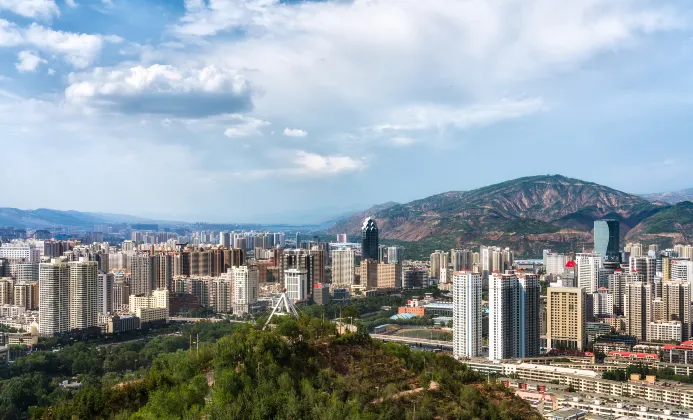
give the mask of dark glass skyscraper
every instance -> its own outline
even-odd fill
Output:
[[[604,259],[605,263],[620,263],[620,225],[618,220],[610,219],[603,220],[594,221],[594,246],[595,252],[601,255]]]
[[[366,218],[362,227],[362,239],[361,243],[362,247],[362,260],[369,259],[378,260],[379,254],[378,228],[375,220],[371,218]]]

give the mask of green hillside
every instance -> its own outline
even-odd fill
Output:
[[[116,386],[98,381],[45,409],[32,411],[35,418],[52,419],[94,419],[98,418],[143,420],[154,419],[400,419],[509,419],[538,420],[542,417],[526,403],[511,394],[499,384],[489,383],[448,356],[410,350],[407,346],[374,342],[365,334],[337,335],[333,324],[304,316],[300,321],[284,318],[274,331],[263,331],[244,325],[215,342],[203,343],[199,350],[181,350],[154,358],[151,367],[141,378]]]

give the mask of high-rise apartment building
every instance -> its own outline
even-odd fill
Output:
[[[336,241],[338,243],[347,243],[348,241],[347,234],[345,233],[340,233],[342,234],[337,234]]]
[[[288,289],[286,281],[286,272],[290,269],[298,270],[306,273],[305,283],[300,290],[305,292],[306,296],[310,297],[312,294],[313,281],[316,275],[315,272],[316,269],[314,259],[314,255],[311,255],[307,250],[301,249],[286,249],[281,256],[279,275],[282,285]]]
[[[647,334],[647,329],[648,325],[652,320],[652,306],[651,285],[644,282],[633,282],[626,284],[625,304],[625,308],[624,312],[626,325],[626,334],[636,337],[639,340],[644,341],[648,339]]]
[[[678,244],[674,246],[674,250],[679,258],[693,259],[693,245],[686,245]]]
[[[411,289],[424,288],[428,287],[430,283],[429,276],[429,271],[424,267],[408,267],[403,270],[402,284],[404,289]]]
[[[221,231],[219,235],[219,245],[224,248],[230,248],[231,246],[230,232],[225,232]]]
[[[587,337],[585,331],[586,322],[585,291],[583,288],[548,287],[547,292],[547,304],[546,308],[547,318],[547,349],[554,349],[558,348],[567,349],[584,350],[587,343]]]
[[[597,293],[592,294],[593,308],[592,314],[596,317],[604,317],[613,315],[614,307],[614,303],[613,294],[605,287],[600,287]]]
[[[629,254],[630,257],[639,257],[644,255],[643,252],[643,248],[642,244],[638,243],[627,243],[625,247],[624,248],[624,252],[628,254]]]
[[[636,273],[642,274],[644,282],[651,284],[654,282],[654,278],[656,274],[656,259],[648,256],[631,256],[629,259],[629,268],[631,272]]]
[[[373,218],[366,218],[362,226],[361,244],[362,246],[362,260],[369,259],[378,260],[379,237],[377,224]]]
[[[391,263],[382,263],[377,265],[377,272],[376,274],[377,288],[389,290],[398,289],[402,289],[402,265],[398,263],[397,264]]]
[[[388,263],[395,264],[400,263],[400,265],[403,261],[403,248],[399,246],[391,246],[387,248],[387,259]]]
[[[473,267],[473,254],[471,250],[467,249],[459,250],[461,249],[451,249],[450,255],[453,272],[464,271],[472,271]]]
[[[677,259],[675,260],[670,260],[670,270],[671,280],[677,280],[693,282],[693,261]]]
[[[480,274],[467,271],[455,272],[453,276],[453,356],[458,359],[476,357],[482,354],[481,344],[482,334],[482,318],[481,313],[482,281]]]
[[[39,268],[39,333],[44,336],[52,336],[56,334],[69,331],[70,327],[69,310],[70,306],[69,297],[69,271],[67,263],[54,258],[50,263],[40,263]]]
[[[284,271],[284,279],[287,297],[294,302],[306,300],[308,296],[307,290],[308,272],[304,269],[291,268]]]
[[[595,253],[600,255],[606,263],[620,263],[620,224],[618,220],[610,219],[605,219],[603,220],[598,220],[594,222],[594,249]]]
[[[332,283],[336,285],[345,286],[350,286],[353,284],[355,272],[355,253],[353,249],[349,248],[339,248],[331,251],[332,263]]]
[[[439,279],[440,275],[441,267],[441,257],[444,252],[437,250],[430,255],[429,278]]]
[[[312,256],[313,260],[312,273],[312,278],[313,284],[321,284],[325,282],[326,269],[327,261],[327,249],[324,249],[319,246],[314,246],[307,252]],[[311,288],[311,294],[312,292],[312,286]]]
[[[236,315],[243,315],[251,312],[251,307],[257,302],[259,294],[259,288],[258,271],[257,267],[251,266],[242,266],[240,267],[232,267],[229,271],[232,275],[234,284],[233,301],[233,313]]]
[[[115,279],[114,275],[111,273],[99,273],[97,281],[97,312],[105,314],[113,312],[113,286]]]
[[[613,297],[614,307],[614,315],[624,315],[626,307],[625,298],[627,292],[626,288],[628,284],[636,282],[642,282],[644,278],[642,274],[636,273],[624,273],[620,271],[617,271],[608,277],[608,288]]]
[[[132,295],[139,295],[148,296],[150,295],[158,273],[158,259],[147,254],[139,254],[131,256],[131,278],[130,289]]]
[[[533,275],[499,274],[494,272],[489,279],[489,360],[496,360],[529,357],[539,355],[539,333],[540,329],[539,316],[539,284],[538,277]]]
[[[578,287],[584,288],[587,293],[596,293],[600,286],[599,284],[600,270],[602,267],[602,255],[598,254],[593,254],[581,253],[576,255],[576,259],[577,283]]]
[[[378,265],[377,261],[370,259],[362,260],[359,269],[360,281],[360,285],[368,290],[376,289],[378,285]]]
[[[554,253],[549,253],[544,256],[544,266],[547,274],[554,275],[559,275],[563,274],[566,270],[566,265],[569,260],[568,256],[564,254]]]
[[[40,263],[41,254],[41,250],[32,243],[17,241],[16,242],[4,243],[0,244],[0,258],[6,259],[9,263],[16,262],[25,262],[37,264]]]
[[[212,286],[213,290],[212,297],[212,301],[211,305],[217,313],[233,313],[234,297],[234,282],[235,274],[232,268],[227,273],[223,273],[219,278],[214,278]]]
[[[97,288],[98,266],[96,261],[89,261],[84,258],[80,258],[80,261],[73,261],[68,263],[69,279],[69,330],[82,330],[96,326],[98,319],[97,294]]]
[[[11,304],[13,303],[13,293],[15,281],[12,278],[4,277],[0,279],[0,305]]]
[[[691,307],[692,287],[690,282],[686,281],[671,281],[662,283],[662,295],[663,309],[661,318],[658,319],[653,317],[655,321],[677,321],[681,322],[681,329],[682,335],[678,341],[689,340],[691,331]],[[649,341],[654,338],[648,337]]]

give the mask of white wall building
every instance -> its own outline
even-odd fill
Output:
[[[489,278],[489,360],[498,360],[536,356],[539,352],[539,285],[538,278],[533,275],[500,274],[495,272]]]
[[[608,316],[613,315],[614,303],[613,294],[611,294],[607,288],[601,287],[597,292],[593,294],[593,312],[594,316]]]
[[[343,286],[350,286],[354,283],[355,269],[355,253],[353,249],[344,247],[332,250],[331,252],[332,262],[332,284]]]
[[[57,259],[53,259],[50,263],[41,263],[39,267],[39,333],[44,336],[52,336],[59,333],[69,331],[69,272],[67,263],[61,261]]]
[[[678,321],[658,321],[654,322],[650,322],[647,327],[647,340],[652,341],[672,341],[681,342],[682,338],[682,324]]]
[[[544,265],[546,272],[546,274],[557,275],[563,274],[566,270],[566,265],[569,259],[567,255],[563,254],[553,253],[548,253],[544,258]]]
[[[81,330],[93,327],[98,324],[97,289],[98,265],[96,261],[90,261],[82,256],[79,261],[68,262],[69,280],[69,330]]]
[[[602,268],[603,262],[602,256],[598,254],[593,254],[581,253],[576,255],[577,286],[584,288],[587,293],[595,293],[599,288],[599,282],[600,268]]]
[[[259,291],[259,275],[257,267],[239,266],[241,267],[233,267],[229,269],[232,274],[234,284],[233,291],[233,311],[234,315],[242,315],[250,312],[250,307],[257,302]]]
[[[481,355],[482,324],[481,308],[482,282],[480,274],[466,271],[454,273],[453,278],[453,356],[458,359],[476,357]]]
[[[0,246],[0,258],[6,259],[10,262],[28,262],[37,264],[41,262],[41,249],[32,243],[21,241],[17,241],[9,243],[5,243]]]
[[[290,299],[294,302],[307,299],[307,292],[306,288],[307,278],[307,271],[298,269],[288,269],[284,271],[285,279],[285,285],[287,296]]]

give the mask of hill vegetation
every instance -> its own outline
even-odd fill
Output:
[[[338,336],[332,323],[305,316],[299,320],[281,319],[273,331],[262,331],[249,325],[242,325],[220,338],[202,341],[199,349],[172,348],[153,357],[149,370],[141,369],[136,377],[116,383],[94,375],[115,367],[105,368],[108,357],[92,351],[91,378],[80,391],[62,394],[54,398],[42,396],[35,398],[34,390],[43,386],[28,375],[42,375],[28,372],[3,381],[3,398],[13,398],[14,389],[22,389],[23,396],[17,396],[11,406],[17,411],[8,412],[3,400],[1,418],[71,419],[75,418],[144,419],[267,419],[401,419],[466,418],[538,420],[542,417],[523,401],[515,397],[500,385],[486,382],[464,365],[445,355],[412,351],[406,346],[373,342],[367,334],[354,333]],[[5,383],[21,376],[23,384]],[[48,407],[43,397],[53,402]],[[138,360],[141,352],[131,356]],[[215,324],[209,329],[221,328]]]
[[[661,235],[678,223],[686,226],[685,210],[677,210],[663,203],[653,203],[642,197],[626,193],[601,185],[557,175],[546,175],[521,178],[469,191],[453,191],[406,203],[386,206],[369,213],[360,213],[338,223],[331,229],[330,233],[343,232],[357,234],[364,217],[371,216],[376,219],[384,242],[392,241],[405,246],[405,258],[426,258],[432,250],[450,248],[450,244],[459,247],[473,247],[483,245],[510,246],[521,256],[529,258],[541,256],[542,250],[548,248],[557,251],[591,248],[593,223],[596,219],[611,218],[621,221],[621,234],[623,238],[632,230],[628,238],[641,239],[638,234],[648,232],[643,241],[651,243],[666,243],[671,241],[671,235]],[[634,230],[636,226],[649,226],[649,228]],[[447,245],[440,249],[436,244]]]

